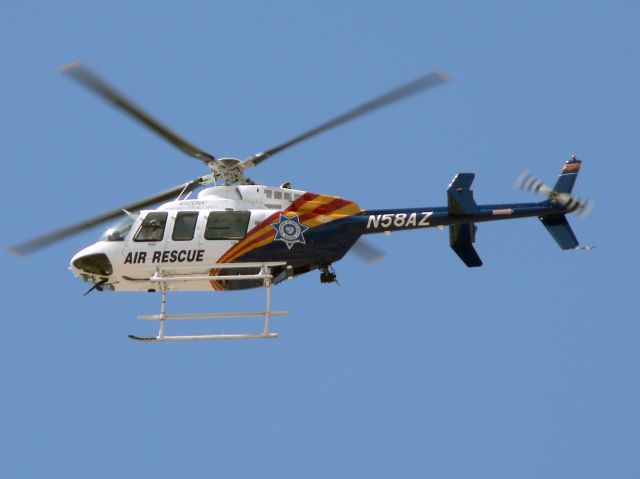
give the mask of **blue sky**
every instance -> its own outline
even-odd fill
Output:
[[[480,224],[476,247],[486,266],[469,271],[449,248],[447,232],[427,230],[371,238],[389,256],[371,266],[349,256],[335,265],[342,286],[320,284],[315,272],[274,288],[274,307],[295,313],[273,321],[277,341],[229,343],[133,344],[127,333],[154,333],[155,327],[134,318],[159,308],[156,294],[93,294],[82,298],[86,286],[65,270],[71,255],[100,236],[99,228],[22,259],[0,254],[2,296],[0,472],[1,477],[401,477],[638,477],[640,337],[635,218],[640,70],[637,60],[639,7],[633,2],[192,2],[115,2],[6,2],[0,9],[0,97],[6,246],[204,174],[201,163],[183,155],[56,72],[57,67],[80,58],[185,137],[216,155],[244,157],[270,147],[372,96],[436,68],[450,73],[453,82],[288,150],[251,172],[252,177],[269,185],[290,181],[301,189],[339,195],[369,208],[445,205],[445,189],[456,172],[475,171],[474,193],[479,203],[534,200],[531,194],[513,189],[514,179],[526,168],[550,183],[573,152],[585,162],[575,192],[597,200],[591,217],[571,220],[581,242],[598,246],[592,252],[561,252],[536,219]],[[255,309],[261,292],[180,295],[168,298],[174,311]]]

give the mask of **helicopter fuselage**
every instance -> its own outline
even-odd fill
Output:
[[[124,231],[115,228],[107,231],[99,241],[77,253],[71,260],[71,268],[75,275],[93,283],[106,280],[104,287],[116,291],[149,291],[158,288],[150,279],[156,273],[174,276],[199,276],[214,275],[216,269],[213,265],[222,263],[284,260],[288,266],[276,269],[277,278],[275,282],[329,264],[342,258],[360,236],[349,231],[339,239],[332,235],[314,233],[316,228],[361,212],[357,204],[334,196],[316,194],[288,188],[276,188],[259,185],[238,185],[207,188],[199,193],[197,198],[173,201],[131,217]],[[202,280],[171,283],[166,289],[191,291],[241,289],[261,285],[252,280],[231,282]],[[223,274],[235,275],[235,270],[227,269]]]
[[[224,291],[262,286],[261,282],[254,279],[226,281],[220,276],[258,273],[259,268],[220,268],[215,265],[239,263],[282,262],[281,266],[273,268],[274,283],[320,268],[326,268],[343,257],[362,235],[408,229],[451,226],[452,236],[452,247],[468,266],[479,266],[482,261],[464,258],[475,239],[475,222],[534,216],[546,216],[562,213],[562,208],[549,202],[487,205],[476,206],[469,188],[472,175],[464,188],[449,187],[450,204],[444,207],[373,210],[362,210],[357,203],[334,196],[313,193],[287,188],[277,188],[261,185],[218,186],[202,190],[197,198],[171,201],[154,210],[145,210],[137,215],[131,215],[123,227],[107,230],[101,240],[77,253],[71,260],[71,269],[77,277],[114,291],[155,291],[159,287],[153,276],[185,277],[185,281],[174,281],[165,288],[175,291]],[[465,201],[472,201],[473,210],[463,212]],[[456,240],[467,250],[461,254],[455,246]]]

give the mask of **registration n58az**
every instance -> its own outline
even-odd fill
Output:
[[[412,213],[394,213],[373,215],[369,215],[367,225],[367,229],[387,229],[391,227],[399,228],[416,227],[424,227],[429,226],[429,219],[433,214],[433,212],[414,212]]]

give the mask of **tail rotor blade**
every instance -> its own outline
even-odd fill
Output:
[[[570,212],[578,212],[581,217],[584,218],[589,215],[594,205],[593,201],[588,199],[575,197],[567,193],[557,193],[552,191],[551,197],[558,203],[564,207]]]
[[[535,177],[529,172],[525,171],[520,175],[516,181],[516,186],[520,188],[525,190],[530,191],[544,195],[550,195],[553,193],[553,189]]]
[[[596,203],[592,200],[586,200],[583,202],[581,202],[581,205],[579,209],[579,216],[584,219],[585,218],[590,214],[595,204]]]
[[[593,201],[576,197],[568,193],[558,192],[535,177],[530,172],[526,171],[520,175],[516,181],[516,186],[524,190],[529,191],[543,195],[548,196],[553,200],[564,207],[570,212],[578,211],[581,217],[586,217],[591,211],[594,205]]]

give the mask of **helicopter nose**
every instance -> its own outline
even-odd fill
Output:
[[[73,267],[82,272],[93,275],[100,276],[111,276],[113,272],[113,268],[111,263],[106,254],[102,253],[97,253],[95,254],[91,254],[83,255],[73,259],[72,263]]]

